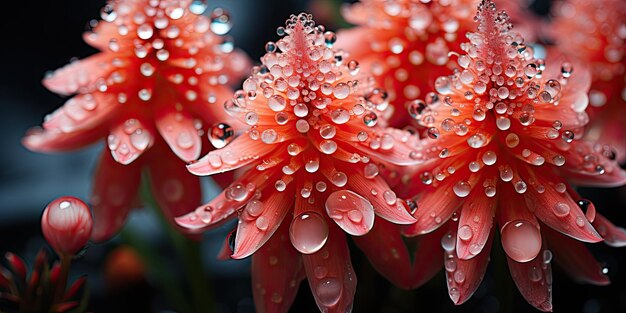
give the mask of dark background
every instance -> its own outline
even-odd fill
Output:
[[[72,153],[47,155],[29,152],[21,146],[20,139],[29,127],[40,124],[43,116],[61,105],[64,100],[44,88],[40,82],[45,72],[63,66],[73,57],[82,58],[97,52],[82,41],[82,34],[88,21],[99,16],[99,11],[106,1],[64,0],[60,1],[16,1],[2,10],[0,30],[0,126],[0,252],[13,251],[31,260],[44,242],[41,236],[39,217],[46,204],[58,196],[71,195],[86,199],[91,185],[91,177],[100,145]],[[359,279],[354,312],[527,312],[533,310],[518,293],[507,272],[497,274],[491,265],[481,287],[467,303],[456,308],[448,298],[443,272],[419,290],[403,291],[391,286],[372,269],[358,249],[354,248],[352,258]],[[556,312],[626,312],[626,251],[598,244],[592,247],[594,254],[607,265],[613,283],[608,288],[576,284],[554,266],[554,306]],[[109,243],[90,247],[71,269],[73,278],[87,272],[92,293],[91,309],[95,312],[168,312],[169,305],[149,277],[129,290],[111,291],[106,288],[102,271],[108,253],[124,242],[119,236]],[[236,46],[244,50],[256,61],[264,51],[264,42],[276,39],[275,28],[282,25],[289,14],[310,9],[309,1],[272,0],[268,1],[224,0],[211,2],[209,10],[220,5],[230,11],[235,23],[230,35],[234,36]],[[204,235],[203,261],[213,287],[219,312],[253,312],[249,272],[249,260],[221,262],[214,259],[229,226]],[[127,226],[147,240],[177,277],[182,277],[180,265],[166,236],[151,212],[136,211]],[[582,195],[592,200],[600,211],[619,225],[626,225],[625,196],[626,190],[607,190],[581,189]],[[318,312],[305,280],[291,312]],[[532,5],[539,12],[546,12],[549,2]],[[313,5],[319,8],[330,1],[315,1]],[[206,198],[215,192],[208,186]]]

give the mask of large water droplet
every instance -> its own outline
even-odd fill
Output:
[[[217,123],[211,127],[209,133],[208,138],[211,144],[216,148],[222,148],[232,141],[234,137],[234,129],[227,124],[223,123]]]
[[[472,187],[471,186],[468,181],[459,181],[454,185],[453,190],[456,195],[460,197],[466,197],[470,192]]]
[[[325,203],[325,207],[328,214],[343,230],[352,235],[362,235],[366,233],[373,227],[374,219],[374,210],[372,204],[365,198],[349,190],[338,190],[329,195]]]
[[[200,15],[204,13],[207,8],[208,4],[208,0],[193,0],[189,6],[189,11],[193,13],[194,14]]]
[[[291,223],[289,233],[290,231],[290,239],[293,246],[300,252],[304,254],[310,254],[319,251],[325,244],[328,238],[328,226],[323,217],[319,214],[315,212],[304,212],[295,217]]]
[[[335,278],[327,278],[318,282],[315,290],[316,298],[322,305],[327,306],[332,306],[338,302],[342,293],[342,288],[341,284],[339,280]]]
[[[210,18],[211,20],[210,28],[215,34],[220,35],[224,35],[230,31],[232,27],[232,21],[229,14],[224,10],[220,8],[217,8],[212,11]]]
[[[501,236],[502,245],[505,251],[510,258],[518,262],[527,262],[532,260],[537,256],[541,249],[542,243],[541,235],[539,229],[532,223],[526,220],[518,219],[507,223],[502,227]]]

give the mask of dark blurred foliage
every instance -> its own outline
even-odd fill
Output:
[[[63,66],[73,57],[82,58],[97,52],[82,41],[81,36],[89,20],[97,18],[105,1],[66,0],[60,1],[14,1],[3,9],[0,28],[2,33],[0,53],[0,116],[2,152],[0,158],[0,252],[13,251],[32,262],[39,248],[45,244],[41,235],[39,217],[46,204],[58,196],[73,195],[86,199],[91,185],[90,179],[100,147],[59,155],[42,155],[26,151],[20,144],[21,135],[31,126],[40,124],[43,116],[62,104],[63,99],[45,89],[40,82],[45,72]],[[530,312],[534,311],[518,293],[502,260],[493,257],[483,283],[474,296],[462,306],[455,307],[449,299],[442,272],[421,289],[406,291],[393,287],[377,274],[357,248],[352,247],[352,259],[359,279],[354,312],[379,312],[392,313],[415,312]],[[119,236],[109,243],[91,246],[73,265],[71,280],[88,273],[91,293],[91,309],[95,312],[170,312],[171,305],[161,289],[156,288],[154,273],[142,269],[141,260],[112,260],[119,246],[128,240]],[[230,11],[235,23],[231,32],[236,44],[256,61],[264,52],[264,43],[277,37],[275,30],[290,14],[311,9],[329,29],[335,29],[343,21],[329,26],[327,22],[338,18],[338,1],[272,0],[260,1],[224,0],[211,2],[210,8],[221,6]],[[600,244],[590,246],[596,257],[607,265],[612,283],[608,288],[577,284],[554,266],[553,302],[556,312],[626,312],[626,250],[612,248]],[[205,235],[202,248],[207,278],[211,282],[218,312],[254,312],[249,275],[249,260],[221,262],[214,258],[232,224]],[[151,212],[140,211],[133,214],[128,227],[151,248],[175,279],[173,287],[188,292],[183,283],[182,264],[167,235]],[[599,210],[618,225],[626,225],[626,189],[589,189],[580,189],[581,194],[594,202]],[[300,288],[291,312],[319,312],[305,280]],[[549,1],[534,1],[530,7],[541,16],[549,11]]]

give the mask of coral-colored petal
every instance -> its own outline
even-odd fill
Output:
[[[45,77],[43,81],[44,86],[53,92],[64,95],[69,95],[81,91],[91,91],[95,89],[95,82],[100,79],[107,76],[114,68],[111,62],[113,56],[110,54],[100,53],[79,61],[72,62],[56,70],[48,76]]]
[[[489,238],[493,223],[494,214],[497,203],[497,197],[490,198],[486,196],[482,190],[473,190],[462,206],[458,225],[456,248],[457,256],[462,260],[470,259],[481,252],[486,243]]]
[[[528,208],[533,211],[536,217],[548,226],[562,233],[584,242],[598,242],[603,240],[600,236],[589,222],[577,204],[567,192],[560,193],[553,187],[547,186],[544,192],[540,193],[534,188],[529,188],[524,195]],[[550,181],[546,179],[542,181]]]
[[[291,245],[288,241],[289,236],[288,231],[289,227],[288,223],[284,223],[277,231],[271,239],[252,256],[252,282],[255,307],[259,313],[286,313],[295,299],[300,283],[304,278],[303,262],[301,256]]]
[[[208,203],[197,208],[192,212],[175,218],[176,223],[187,230],[194,232],[199,232],[207,228],[219,225],[231,218],[237,210],[244,206],[254,195],[256,189],[255,184],[250,182],[249,175],[241,178],[233,183]],[[232,190],[243,192],[236,198],[232,197]]]
[[[366,199],[360,195],[350,190],[338,190],[328,196],[325,203],[326,211],[331,218],[347,233],[354,236],[361,236],[367,234],[373,227],[375,217],[373,205]]]
[[[280,192],[272,192],[268,197],[259,199],[264,205],[259,213],[257,209],[253,214],[251,209],[246,209],[240,214],[234,252],[231,258],[241,259],[251,255],[267,241],[281,224],[285,216],[293,209],[294,195],[294,191],[292,185],[288,185],[284,191]]]
[[[39,127],[30,128],[22,140],[22,143],[27,149],[38,152],[48,152],[69,151],[82,148],[95,142],[106,136],[107,128],[103,125],[100,127],[67,133],[56,130],[45,130]]]
[[[349,250],[344,235],[340,229],[333,225],[329,225],[329,236],[328,241],[324,247],[316,253],[302,256],[304,263],[310,288],[314,296],[319,309],[323,312],[350,312],[352,309],[354,296],[356,289],[357,279],[351,263]]]
[[[409,289],[413,287],[413,283],[412,266],[410,262],[410,256],[402,237],[398,226],[379,218],[375,221],[374,226],[366,235],[352,238],[357,246],[364,252],[375,269],[382,275],[398,287]]]
[[[196,175],[210,175],[227,171],[239,168],[252,162],[271,151],[272,146],[265,144],[261,141],[251,139],[246,132],[235,139],[224,148],[212,151],[198,161],[191,164],[187,167],[190,172]]]
[[[440,256],[443,251],[441,243],[442,238],[446,233],[449,230],[444,226],[430,233],[413,238],[416,242],[416,248],[413,257],[413,273],[412,284],[414,289],[421,286],[429,281],[440,271],[443,266],[443,262],[441,262]]]
[[[511,275],[518,289],[527,302],[539,310],[546,312],[552,312],[552,272],[550,262],[544,262],[544,253],[540,253],[536,258],[529,262],[521,263],[507,257],[508,264]]]
[[[452,301],[457,305],[462,304],[468,300],[480,286],[488,265],[493,236],[493,232],[488,234],[488,239],[485,243],[484,249],[474,257],[467,260],[459,259],[457,256],[458,252],[453,250],[444,252],[444,257],[446,278],[449,295]],[[452,232],[450,238],[459,237]],[[455,227],[454,222],[451,227]]]
[[[400,129],[386,128],[388,129],[381,129],[377,132],[370,131],[369,140],[358,145],[358,148],[366,154],[393,164],[405,166],[418,164],[422,162],[422,160],[412,157],[416,150],[417,149],[410,144],[415,143],[416,137],[408,132]],[[376,145],[372,145],[371,141],[375,141],[379,143]],[[372,146],[380,146],[376,150]],[[386,146],[390,148],[385,148]]]
[[[107,151],[103,151],[95,176],[95,182],[91,199],[94,218],[94,226],[92,235],[92,239],[97,242],[101,242],[107,240],[118,232],[123,225],[130,210],[137,193],[140,184],[141,176],[141,165],[136,163],[128,165],[122,165],[116,162]]]
[[[369,200],[373,206],[376,215],[396,224],[410,224],[416,221],[406,209],[402,203],[403,199],[398,199],[393,191],[389,187],[382,177],[378,176],[370,179],[364,178],[363,173],[356,172],[353,167],[346,167],[349,177],[347,184],[353,191]],[[377,194],[373,194],[372,190],[376,190]]]
[[[555,231],[549,228],[545,228],[543,234],[547,237],[547,241],[554,256],[554,261],[558,263],[560,267],[564,269],[566,273],[570,275],[579,282],[597,285],[607,285],[611,282],[608,277],[602,273],[602,266],[596,260],[585,245],[580,242]]]
[[[104,123],[109,119],[112,112],[119,108],[117,101],[113,95],[107,94],[97,93],[90,94],[80,94],[70,99],[61,107],[46,117],[42,127],[47,130],[56,130],[67,133],[94,128]]]
[[[225,123],[237,130],[243,129],[245,124],[237,119],[233,118],[224,111],[223,103],[227,100],[232,97],[232,91],[228,88],[226,86],[205,84],[200,84],[199,89],[199,94],[198,99],[210,99],[208,103],[204,101],[199,101],[196,104],[189,106],[189,110],[193,112],[204,121],[210,123]]]
[[[596,214],[594,222],[592,223],[598,232],[604,239],[604,243],[610,246],[615,247],[622,247],[626,246],[626,231],[624,228],[616,226],[613,224],[601,214]]]
[[[435,189],[425,191],[416,201],[418,208],[413,216],[418,220],[415,224],[410,225],[404,230],[404,234],[408,236],[412,236],[429,233],[436,229],[446,222],[462,202],[453,192],[451,186],[446,186],[442,185]]]
[[[159,132],[168,144],[174,153],[182,160],[186,162],[190,162],[196,160],[200,155],[202,146],[201,139],[195,126],[193,118],[188,114],[184,112],[176,112],[175,110],[165,109],[157,114],[156,123]]]
[[[113,157],[118,163],[126,165],[131,163],[144,153],[147,149],[151,147],[154,141],[154,137],[151,130],[147,129],[143,123],[137,119],[131,118],[114,127],[107,138],[107,145]]]
[[[568,178],[578,185],[598,187],[618,187],[626,184],[626,171],[620,168],[618,163],[607,158],[602,152],[602,145],[593,142],[585,141],[575,141],[571,143],[571,149],[563,153],[566,159]],[[588,161],[590,159],[596,161]]]
[[[166,147],[164,143],[160,143],[151,150],[149,156],[152,160],[148,163],[150,174],[152,191],[155,198],[168,220],[173,222],[173,218],[187,213],[196,208],[200,203],[202,199],[202,195],[199,178],[188,172],[184,163],[179,159]]]

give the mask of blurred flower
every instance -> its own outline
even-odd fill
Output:
[[[428,139],[423,139],[421,152],[429,160],[417,166],[414,176],[404,178],[410,184],[404,192],[414,195],[418,208],[414,215],[418,222],[406,227],[405,234],[412,236],[429,233],[438,228],[449,229],[449,233],[440,240],[445,252],[445,266],[450,297],[457,305],[466,301],[478,287],[486,268],[493,236],[498,230],[512,275],[522,295],[539,310],[552,310],[551,298],[552,282],[550,262],[553,256],[571,274],[580,280],[597,284],[607,284],[609,279],[601,273],[601,268],[581,242],[596,242],[604,240],[611,245],[626,245],[626,231],[614,226],[598,213],[590,202],[579,197],[568,182],[593,186],[619,186],[626,183],[626,173],[613,161],[607,158],[604,146],[579,139],[589,118],[585,112],[590,75],[582,65],[565,62],[557,57],[536,59],[531,48],[525,46],[521,36],[511,31],[512,26],[505,12],[497,12],[492,1],[482,1],[477,13],[478,31],[467,35],[469,42],[460,45],[465,54],[458,56],[458,67],[452,75],[438,77],[434,83],[437,93],[415,108],[417,122],[427,128]],[[494,216],[498,227],[494,229]]]
[[[70,150],[80,148],[104,138],[111,153],[102,156],[96,178],[93,203],[95,221],[94,240],[106,240],[120,228],[135,198],[143,165],[149,166],[155,195],[166,215],[181,214],[200,203],[199,181],[184,172],[183,163],[198,159],[207,141],[203,135],[208,133],[212,143],[220,147],[232,138],[232,128],[223,122],[228,120],[222,110],[215,110],[232,93],[227,84],[240,77],[249,64],[242,53],[233,50],[232,42],[221,37],[232,27],[230,17],[222,9],[215,9],[210,19],[200,14],[206,9],[206,2],[185,0],[141,1],[118,0],[108,2],[101,12],[102,22],[92,22],[93,30],[84,36],[87,43],[102,51],[83,60],[75,61],[47,76],[43,82],[48,89],[63,95],[74,95],[65,105],[46,117],[42,128],[31,129],[22,143],[31,150],[45,152]],[[138,165],[135,160],[152,150],[158,150],[159,158],[145,156]]]
[[[626,104],[626,2],[617,0],[603,0],[593,1],[569,0],[556,2],[553,12],[555,16],[553,28],[557,46],[563,53],[584,63],[589,64],[592,70],[592,83],[590,93],[590,106],[588,112],[592,115],[588,139],[611,145],[616,149],[612,156],[622,162],[626,161]]]
[[[414,222],[409,212],[411,204],[397,198],[379,173],[389,165],[407,166],[418,162],[407,142],[414,138],[407,132],[378,126],[381,112],[388,107],[383,91],[375,87],[371,79],[357,80],[358,63],[332,48],[336,38],[334,32],[325,32],[323,25],[316,26],[310,15],[303,14],[289,18],[286,27],[279,27],[277,31],[284,38],[266,44],[267,53],[231,101],[225,104],[226,111],[246,122],[252,127],[226,147],[213,151],[187,168],[196,175],[207,175],[243,168],[241,175],[214,200],[177,220],[183,226],[198,231],[221,223],[235,217],[239,218],[232,258],[243,258],[253,254],[253,276],[255,301],[260,312],[285,312],[294,299],[299,281],[305,272],[320,310],[344,312],[351,309],[356,282],[344,233],[352,235],[364,245],[372,244],[364,252],[387,277],[410,280],[409,258],[398,231],[394,234],[386,232],[390,223],[407,224]],[[396,242],[386,241],[387,237],[395,237]]]
[[[452,66],[448,53],[459,49],[459,45],[464,39],[463,35],[473,27],[472,18],[478,0],[442,0],[422,1],[396,0],[389,1],[371,0],[363,0],[343,8],[343,15],[347,21],[359,27],[338,32],[338,48],[347,50],[352,57],[359,61],[365,73],[372,73],[376,79],[377,83],[389,93],[389,100],[394,106],[393,116],[390,121],[392,126],[406,126],[410,120],[406,113],[410,103],[424,96],[427,91],[432,89],[431,81],[447,72],[446,67]]]
[[[62,197],[52,201],[45,209],[41,221],[41,225],[44,237],[59,255],[73,255],[80,251],[87,243],[92,233],[93,223],[91,213],[85,203],[79,199],[72,197]]]
[[[106,281],[106,285],[109,290],[118,292],[121,290],[127,290],[133,288],[145,281],[146,270],[144,263],[135,249],[129,246],[119,246],[106,257],[104,268],[104,276]]]
[[[57,261],[50,269],[45,251],[42,249],[38,254],[32,269],[29,275],[24,260],[10,252],[5,254],[7,266],[0,266],[0,311],[8,312],[40,313],[44,312],[59,313],[63,312],[70,313],[86,312],[89,296],[86,284],[86,278],[82,277],[75,281],[70,288],[66,291],[67,272],[63,272],[60,265]]]

